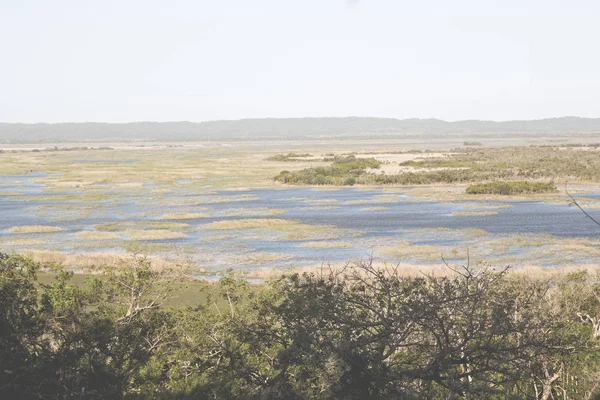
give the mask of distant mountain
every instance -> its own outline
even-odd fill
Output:
[[[354,137],[432,135],[522,134],[534,135],[542,134],[600,133],[600,118],[590,118],[568,117],[523,121],[508,121],[502,122],[471,120],[451,122],[435,119],[407,119],[403,120],[388,118],[354,117],[337,118],[272,118],[223,121],[193,122],[145,122],[123,123],[58,123],[52,124],[40,123],[34,124],[0,123],[0,143],[124,141],[179,141],[202,140],[270,139],[293,139],[324,137]]]

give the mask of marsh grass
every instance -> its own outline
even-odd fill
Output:
[[[265,161],[291,162],[306,161],[322,161],[322,159],[314,158],[312,154],[306,153],[298,154],[300,153],[289,153],[287,154],[280,154],[267,157]]]
[[[487,194],[510,195],[520,194],[543,193],[550,193],[557,192],[556,186],[552,183],[518,181],[511,181],[509,182],[495,182],[475,184],[467,187],[465,191],[468,194]]]
[[[228,217],[240,217],[244,216],[251,217],[272,216],[276,216],[281,215],[287,212],[287,210],[278,209],[260,208],[255,208],[251,209],[247,208],[237,208],[233,209],[228,209],[223,211],[220,215]]]
[[[257,201],[261,199],[257,196],[253,195],[240,195],[236,196],[201,196],[194,198],[194,205],[215,204],[229,203],[242,202],[253,201]]]
[[[295,171],[283,171],[273,179],[284,183],[299,185],[418,185],[476,183],[469,193],[510,195],[540,193],[552,193],[552,186],[538,181],[543,180],[552,180],[595,183],[600,182],[600,157],[596,148],[574,148],[514,146],[510,147],[468,148],[456,149],[442,155],[400,162],[399,166],[406,169],[396,173],[379,173],[369,170],[369,166],[345,170],[334,162],[330,166],[308,168]]]
[[[426,234],[439,234],[450,235],[450,236],[454,235],[458,236],[467,235],[475,237],[480,237],[487,236],[488,232],[482,229],[470,228],[461,229],[441,228],[423,228],[418,230],[418,232]]]
[[[134,229],[140,229],[142,230],[147,229],[170,230],[180,230],[189,228],[189,224],[180,222],[158,221],[122,221],[118,222],[113,222],[97,224],[93,227],[98,231],[116,232]]]
[[[459,254],[459,250],[453,247],[446,246],[426,245],[414,245],[409,242],[401,242],[396,245],[389,247],[384,247],[381,251],[385,256],[401,259],[411,259],[433,261],[438,261],[442,262],[442,257],[449,257],[454,258],[466,256],[466,252],[463,251],[464,254]]]
[[[120,247],[124,250],[129,253],[153,254],[160,253],[167,253],[171,252],[174,253],[182,251],[179,246],[171,244],[153,243],[142,243],[135,241],[127,241],[122,243]]]
[[[332,205],[328,206],[327,205],[323,205],[321,206],[317,205],[315,206],[305,207],[301,209],[310,210],[333,210],[338,209],[341,207]]]
[[[307,199],[303,201],[311,204],[323,204],[336,203],[340,201],[336,199]]]
[[[270,252],[260,251],[252,251],[252,252],[236,257],[240,265],[255,265],[266,264],[288,260],[292,259],[292,256],[287,254]]]
[[[495,211],[482,211],[480,212],[452,212],[452,216],[465,217],[488,216],[495,216],[499,215],[499,213]]]
[[[16,247],[31,246],[40,246],[46,244],[48,241],[40,239],[35,239],[23,237],[9,237],[4,239],[0,241],[0,244],[4,246],[12,246]]]
[[[387,211],[390,209],[387,207],[366,207],[360,209],[361,211],[370,212],[376,212]]]
[[[127,268],[132,259],[132,255],[128,253],[91,253],[91,252],[72,254],[53,251],[39,250],[28,250],[23,253],[32,258],[35,262],[39,262],[43,266],[57,264],[70,268],[96,273],[101,272],[107,267]],[[162,257],[150,255],[146,258],[152,263],[153,268],[159,270],[163,269],[182,268],[186,269],[190,266],[180,259]]]
[[[402,203],[408,200],[401,198],[396,195],[378,195],[370,199],[347,200],[342,204],[349,205],[358,205],[386,203]]]
[[[497,251],[502,250],[506,251],[511,247],[516,247],[520,248],[527,247],[537,247],[545,245],[557,244],[560,240],[555,237],[550,235],[530,234],[517,234],[494,239],[488,242],[491,247]]]
[[[350,242],[336,241],[318,241],[316,242],[309,242],[301,243],[299,247],[308,248],[326,249],[331,248],[352,248],[353,246]]]
[[[304,224],[294,220],[278,219],[234,219],[230,220],[218,221],[201,226],[202,229],[211,230],[237,230],[260,229],[275,231],[283,234],[282,240],[298,240],[321,239],[334,239],[345,233],[349,233],[348,231],[330,226]]]
[[[465,203],[460,205],[464,209],[508,209],[513,208],[513,205],[509,204],[495,203]]]
[[[163,229],[148,230],[134,229],[128,229],[123,232],[127,235],[133,240],[138,240],[142,241],[149,240],[159,240],[180,239],[188,237],[180,232],[174,232],[169,230]]]
[[[116,240],[120,239],[120,236],[112,232],[96,231],[82,231],[77,233],[78,236],[85,240],[100,241]]]
[[[231,235],[223,235],[217,234],[215,235],[207,235],[203,236],[200,238],[200,242],[208,242],[223,241],[232,239],[235,236]]]
[[[62,228],[54,226],[36,225],[26,225],[22,226],[16,226],[9,229],[10,232],[15,233],[54,233],[62,231]]]
[[[208,216],[207,214],[199,213],[170,213],[162,216],[160,219],[167,220],[185,220],[198,219],[207,218]]]

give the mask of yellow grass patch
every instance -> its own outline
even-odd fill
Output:
[[[271,216],[275,216],[284,214],[287,210],[275,209],[261,208],[257,209],[238,208],[234,209],[229,209],[225,211],[221,214],[228,217],[253,216],[251,217]]]
[[[460,254],[458,249],[445,246],[423,245],[413,245],[408,242],[402,242],[397,245],[383,248],[382,253],[387,256],[398,258],[409,258],[433,261],[437,260],[442,261],[442,257],[449,258],[459,258],[461,257],[466,258],[466,251]]]
[[[97,240],[101,241],[110,240],[120,239],[120,237],[116,234],[112,232],[92,231],[82,231],[78,233],[79,234],[77,235],[86,240]]]
[[[303,243],[299,246],[301,247],[306,248],[351,248],[352,244],[347,242],[335,241],[317,241],[315,242],[309,242]]]
[[[185,234],[162,229],[152,230],[126,229],[124,233],[130,236],[134,240],[160,240],[177,239],[184,238],[187,236]]]
[[[459,229],[443,228],[423,228],[418,231],[420,232],[429,233],[450,234],[455,235],[459,235],[463,234],[465,235],[480,236],[484,236],[488,235],[488,232],[482,229],[472,228]]]
[[[18,226],[10,228],[9,231],[15,233],[51,233],[58,232],[62,231],[62,228],[53,226],[35,225],[26,225],[24,226]]]
[[[386,211],[390,209],[387,207],[365,207],[367,208],[363,208],[359,209],[362,211],[372,212],[382,211]]]
[[[166,220],[177,220],[196,219],[200,219],[208,217],[208,215],[201,213],[170,213],[162,216],[161,219]]]
[[[12,238],[2,241],[2,244],[6,246],[35,246],[42,245],[46,243],[46,241],[37,239],[19,238]]]
[[[336,199],[307,199],[303,201],[313,204],[320,204],[335,203],[339,201]]]
[[[284,254],[268,252],[258,251],[242,255],[244,256],[239,257],[239,261],[241,264],[252,265],[260,264],[269,263],[290,259],[291,256]]]
[[[494,211],[484,211],[480,212],[453,212],[452,215],[455,216],[465,217],[474,216],[495,216],[499,214],[498,212]]]
[[[25,255],[29,256],[36,262],[43,264],[55,263],[66,267],[89,270],[102,270],[107,267],[113,267],[126,268],[134,261],[131,255],[123,253],[118,254],[104,253],[86,253],[72,254],[49,251],[32,250],[24,253]],[[185,269],[189,266],[180,259],[159,257],[155,256],[148,256],[148,260],[151,261],[153,269],[159,270],[167,268]]]
[[[189,228],[188,224],[179,222],[157,221],[142,221],[138,222],[125,221],[121,222],[113,222],[94,225],[94,228],[99,231],[106,231],[111,232],[124,231],[134,229],[142,230],[147,229],[174,230]]]
[[[216,230],[230,230],[253,229],[269,229],[275,231],[285,233],[283,240],[296,240],[319,239],[332,239],[338,237],[344,230],[330,226],[320,225],[314,225],[304,224],[293,220],[279,219],[233,219],[231,220],[219,221],[210,223],[202,226],[203,229]]]

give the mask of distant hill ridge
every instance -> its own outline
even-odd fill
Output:
[[[88,122],[84,123],[37,123],[33,124],[11,123],[0,123],[0,143],[56,142],[77,141],[170,141],[287,138],[352,136],[373,136],[441,135],[510,134],[556,134],[579,133],[600,133],[600,118],[563,117],[546,119],[496,122],[492,121],[472,120],[449,122],[437,119],[404,119],[361,117],[336,117],[314,118],[271,118],[194,122],[153,122],[107,123]]]

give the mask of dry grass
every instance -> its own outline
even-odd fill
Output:
[[[259,251],[255,251],[238,257],[240,265],[254,265],[267,264],[280,261],[287,260],[292,258],[290,255],[278,253]]]
[[[175,232],[163,229],[151,230],[128,229],[123,232],[132,238],[132,240],[160,240],[179,239],[187,237],[185,234],[179,232]]]
[[[131,221],[123,221],[121,222],[113,222],[94,225],[94,228],[99,231],[115,232],[136,229],[140,229],[142,230],[147,229],[170,230],[174,230],[185,229],[189,227],[187,223],[160,221],[139,221],[135,222]]]
[[[505,251],[512,247],[524,248],[525,247],[537,247],[547,245],[558,245],[571,240],[569,239],[560,239],[550,235],[534,234],[516,234],[492,240],[487,243],[496,251]],[[584,239],[580,239],[581,243]]]
[[[492,211],[484,211],[480,212],[453,212],[452,215],[455,216],[463,217],[480,216],[495,216],[499,214],[498,212]]]
[[[467,235],[479,237],[488,235],[488,232],[482,229],[472,228],[459,229],[443,228],[424,228],[419,230],[419,232],[427,233],[429,234],[433,233],[453,235]]]
[[[326,275],[333,270],[340,270],[346,267],[346,273],[356,270],[356,266],[363,261],[358,260],[347,262],[337,262],[322,264],[307,265],[299,267],[283,268],[279,269],[267,268],[255,268],[246,272],[246,276],[261,279],[266,281],[279,278],[283,274],[291,274],[296,273],[300,274],[307,273],[323,274]],[[408,263],[393,263],[375,260],[372,265],[379,270],[390,270],[395,268],[399,276],[411,277],[416,276],[423,276],[423,274],[438,276],[449,276],[455,274],[442,263],[425,265]]]
[[[7,246],[23,247],[24,246],[36,246],[43,245],[48,242],[44,240],[27,238],[22,238],[13,237],[6,239],[2,240],[2,245]]]
[[[293,220],[279,219],[234,219],[230,220],[220,221],[210,223],[202,226],[202,229],[215,230],[233,230],[256,229],[266,229],[285,234],[281,239],[286,240],[303,240],[334,239],[348,231],[330,226],[304,224]]]
[[[27,225],[23,226],[16,226],[9,229],[10,232],[15,233],[53,233],[62,231],[62,228],[54,226],[34,225]]]
[[[253,209],[241,208],[237,208],[235,209],[228,209],[224,211],[221,215],[229,217],[243,217],[241,216],[252,217],[275,216],[282,215],[288,211],[280,209],[258,208]]]
[[[464,204],[461,206],[465,209],[508,209],[513,208],[513,205],[509,204],[495,204],[485,203],[483,204]]]
[[[313,204],[321,204],[336,203],[339,201],[336,199],[306,199],[305,202]]]
[[[314,210],[331,210],[338,209],[341,207],[339,206],[309,206],[311,207],[306,207],[301,209]]]
[[[121,254],[107,253],[84,253],[72,254],[49,251],[32,250],[24,253],[26,255],[31,257],[35,262],[39,262],[43,265],[54,264],[58,264],[66,267],[88,271],[95,271],[102,272],[103,268],[110,267],[126,268],[133,261],[131,254],[119,253]],[[149,256],[148,257],[152,264],[153,268],[160,269],[187,268],[190,266],[180,259]]]
[[[378,195],[371,199],[349,200],[344,202],[344,204],[351,205],[376,204],[381,203],[399,203],[406,202],[407,200],[399,197],[396,195],[389,194],[385,195]]]
[[[322,249],[333,248],[349,248],[353,247],[351,243],[347,242],[337,241],[318,241],[316,242],[306,242],[301,244],[300,247],[307,248],[318,248]]]
[[[170,214],[165,214],[159,219],[166,220],[185,220],[198,219],[207,218],[208,216],[207,214],[197,213],[168,213]]]
[[[388,247],[384,247],[381,251],[384,255],[400,259],[405,258],[423,260],[433,261],[437,260],[441,261],[443,256],[447,257],[455,250],[447,248],[449,247],[429,245],[413,245],[407,242],[402,242],[394,246]]]
[[[101,241],[113,240],[120,239],[118,235],[112,232],[92,231],[82,231],[78,232],[78,236],[86,240]]]
[[[390,209],[387,207],[367,207],[366,208],[362,208],[359,210],[363,211],[372,212],[384,211],[388,211]]]

